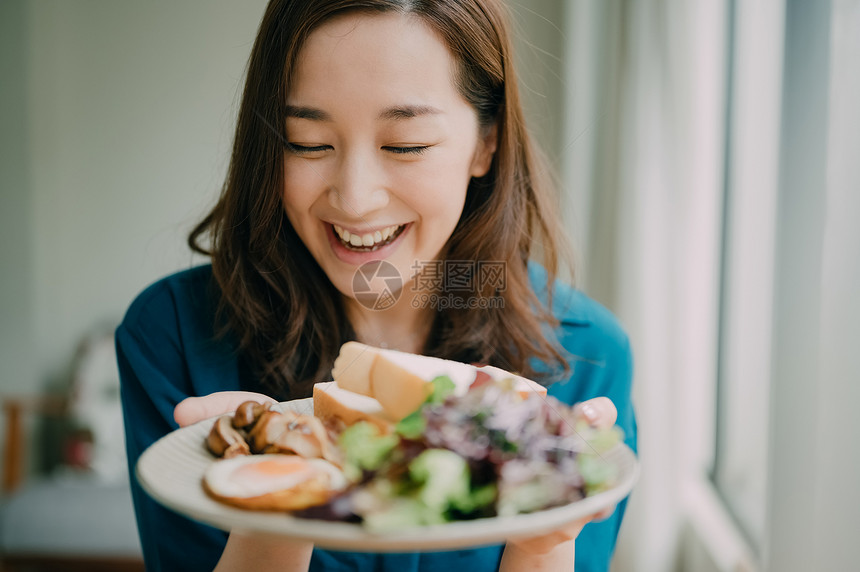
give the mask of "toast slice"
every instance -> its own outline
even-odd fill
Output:
[[[338,420],[349,426],[359,421],[367,421],[375,425],[385,434],[392,432],[397,420],[388,415],[377,400],[339,387],[337,383],[332,381],[315,384],[313,390],[314,415],[324,421]]]
[[[415,411],[432,392],[432,379],[442,375],[448,376],[455,384],[455,395],[465,395],[480,370],[495,380],[513,379],[514,387],[524,399],[534,394],[545,397],[547,393],[546,388],[531,380],[492,366],[479,367],[450,360],[373,347],[357,342],[347,342],[342,348],[333,368],[333,376],[340,389],[374,398],[381,406],[388,418],[397,421]]]

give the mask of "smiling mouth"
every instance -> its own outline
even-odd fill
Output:
[[[357,252],[372,252],[391,243],[399,237],[407,226],[405,223],[400,225],[393,225],[371,233],[366,233],[362,235],[354,234],[336,225],[332,225],[335,235],[343,246],[348,249]]]

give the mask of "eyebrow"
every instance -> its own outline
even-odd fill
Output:
[[[286,110],[286,116],[301,119],[305,119],[315,121],[331,121],[331,116],[326,112],[322,110],[310,107],[287,105]]]
[[[397,106],[384,110],[379,116],[380,119],[389,120],[399,120],[412,118],[421,116],[442,114],[442,111],[434,107],[427,105],[407,105],[405,106]]]
[[[397,121],[421,116],[442,114],[442,111],[432,106],[426,105],[405,105],[390,107],[379,114],[378,118],[384,120],[393,120]],[[287,105],[286,110],[287,117],[317,121],[331,121],[331,115],[324,111],[316,108],[304,106]]]

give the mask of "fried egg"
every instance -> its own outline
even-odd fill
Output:
[[[296,455],[273,454],[238,457],[216,461],[209,467],[204,476],[204,486],[207,492],[218,500],[245,508],[279,510],[295,510],[324,503],[335,493],[345,488],[347,481],[341,470],[333,464],[321,459],[306,459]]]

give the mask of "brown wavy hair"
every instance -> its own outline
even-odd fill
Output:
[[[507,11],[500,0],[274,0],[267,6],[250,56],[228,173],[218,204],[192,231],[187,242],[194,251],[211,256],[214,277],[221,292],[217,319],[221,335],[235,335],[240,352],[257,380],[273,395],[295,398],[309,396],[312,383],[327,379],[340,345],[356,336],[345,314],[342,297],[325,275],[288,221],[282,203],[286,105],[292,69],[303,43],[318,26],[340,13],[361,11],[367,13],[398,12],[418,16],[440,36],[457,62],[455,81],[461,95],[475,108],[481,127],[497,126],[497,147],[489,173],[470,182],[462,215],[443,252],[449,261],[505,261],[505,288],[485,287],[480,296],[503,298],[503,307],[466,310],[439,309],[423,353],[460,361],[488,363],[546,382],[546,371],[532,368],[532,359],[537,359],[550,371],[568,373],[569,365],[547,328],[557,325],[549,310],[537,300],[528,276],[527,261],[537,258],[547,271],[549,292],[558,272],[560,255],[569,256],[559,223],[548,172],[525,127],[514,71]]]

